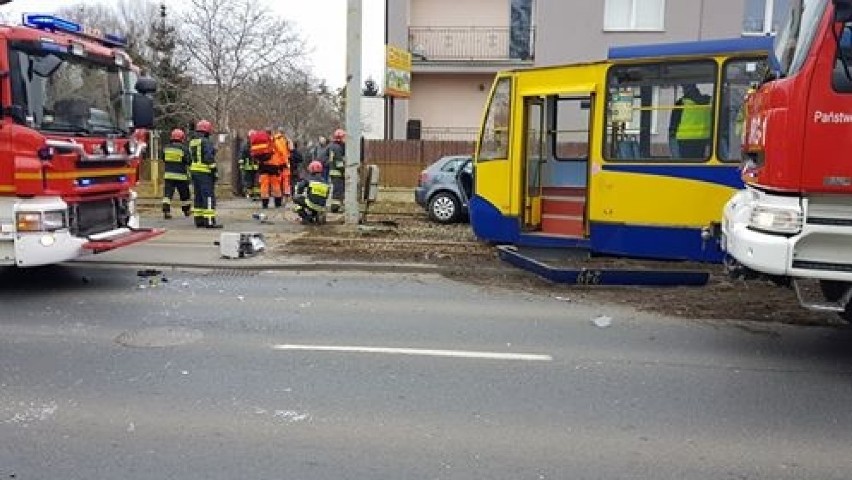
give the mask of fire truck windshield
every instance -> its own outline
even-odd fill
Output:
[[[130,124],[130,71],[119,68],[115,63],[63,53],[12,48],[10,52],[11,76],[13,95],[13,105],[24,112],[19,119],[31,127],[43,131],[73,133],[83,135],[115,134],[126,133]]]
[[[828,5],[828,0],[792,0],[784,27],[776,39],[775,55],[780,64],[780,72],[782,76],[788,76],[797,72],[802,66],[814,41],[821,19]]]

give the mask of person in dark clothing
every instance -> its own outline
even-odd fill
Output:
[[[295,184],[303,178],[302,173],[305,167],[303,166],[304,158],[299,148],[298,142],[294,141],[290,154],[290,159],[289,163],[291,174],[291,182],[293,186],[293,194],[295,191]]]
[[[222,225],[216,222],[216,211],[215,184],[217,179],[216,150],[210,136],[212,132],[212,124],[206,120],[200,120],[196,126],[195,138],[190,141],[189,146],[192,160],[190,165],[190,169],[194,190],[194,202],[193,215],[196,227],[201,228],[222,228]]]
[[[171,202],[175,192],[177,190],[184,216],[189,216],[191,211],[190,189],[189,185],[190,179],[188,170],[191,160],[190,152],[184,142],[186,136],[184,131],[180,129],[173,129],[170,135],[170,143],[163,149],[162,156],[164,163],[164,195],[162,201],[162,210],[165,219],[171,219]]]
[[[260,198],[260,190],[258,182],[258,171],[259,167],[258,163],[251,155],[249,138],[254,134],[253,130],[248,133],[247,138],[241,149],[239,161],[239,166],[241,174],[242,186],[242,195],[254,202]]]
[[[330,209],[333,213],[342,210],[345,193],[345,168],[346,164],[345,141],[346,133],[341,129],[337,129],[333,135],[333,140],[328,149],[328,162],[329,176],[332,188],[332,197]]]
[[[323,223],[325,215],[325,209],[329,194],[330,186],[322,177],[323,166],[321,162],[314,160],[308,166],[308,177],[301,180],[295,186],[293,199],[294,205],[294,209],[299,215],[303,224],[319,223]]]

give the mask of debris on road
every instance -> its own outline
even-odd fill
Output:
[[[592,319],[592,323],[596,326],[600,328],[606,328],[611,326],[612,322],[612,317],[601,315]]]

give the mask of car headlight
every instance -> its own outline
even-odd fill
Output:
[[[762,205],[758,205],[752,210],[749,223],[750,228],[770,233],[789,234],[795,234],[801,231],[802,223],[802,214],[800,210]]]
[[[62,229],[67,227],[66,214],[64,211],[50,211],[42,213],[42,228],[46,231],[53,231]]]
[[[16,212],[16,232],[36,232],[41,231],[41,212]]]

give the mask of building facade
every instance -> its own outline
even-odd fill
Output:
[[[768,35],[778,30],[785,16],[789,0],[387,0],[387,43],[409,49],[413,56],[410,100],[394,100],[388,129],[394,139],[417,137],[428,139],[473,140],[478,129],[484,105],[495,73],[507,69],[552,65],[604,59],[610,46],[727,38],[748,35]]]

